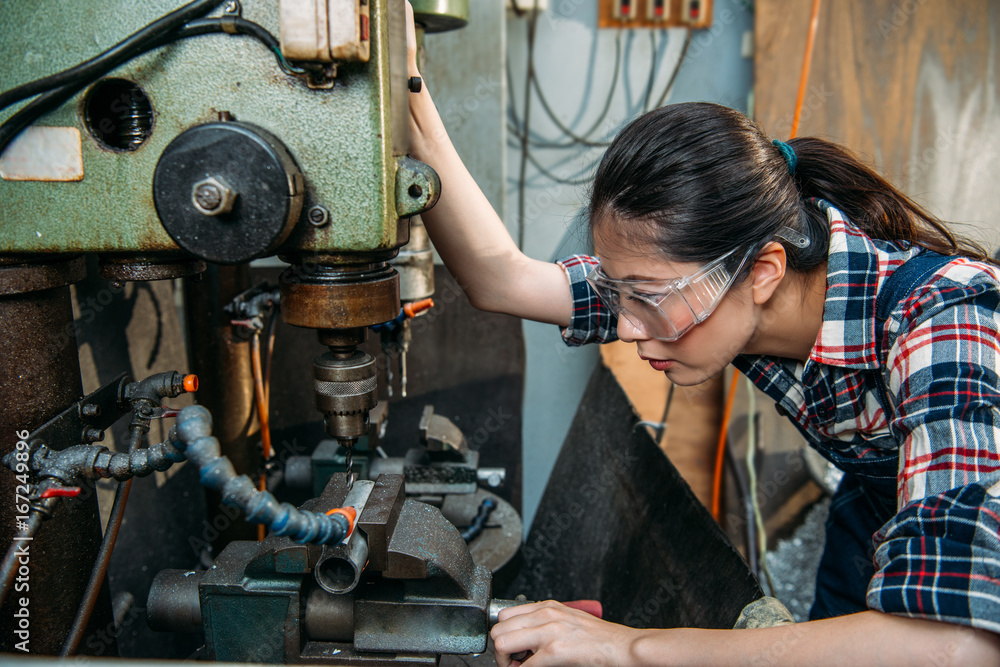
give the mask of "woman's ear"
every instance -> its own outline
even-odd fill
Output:
[[[757,305],[762,305],[770,299],[785,275],[787,258],[784,247],[779,242],[769,242],[764,248],[756,260],[751,272],[753,301]]]

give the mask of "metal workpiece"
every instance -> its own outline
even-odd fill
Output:
[[[350,523],[344,516],[319,514],[306,510],[300,510],[287,503],[279,503],[270,492],[258,490],[247,475],[237,475],[229,459],[221,455],[219,441],[211,436],[212,416],[205,408],[196,405],[183,408],[178,415],[176,425],[172,432],[176,437],[171,443],[184,453],[185,457],[198,467],[202,484],[221,493],[224,503],[242,510],[249,522],[263,524],[277,536],[289,536],[294,542],[319,544],[339,542],[350,532]]]
[[[164,149],[153,174],[153,196],[157,212],[166,231],[178,245],[198,258],[218,263],[235,264],[272,253],[286,240],[300,217],[305,191],[302,173],[288,150],[276,136],[261,127],[235,121],[208,123],[190,128],[176,138]]]
[[[362,351],[349,349],[344,351],[329,351],[316,358],[313,365],[314,387],[316,408],[324,414],[327,434],[339,439],[356,439],[366,433],[368,424],[368,411],[375,407],[378,401],[376,381],[377,371],[374,357]]]
[[[281,275],[281,291],[282,317],[286,323],[301,327],[319,329],[342,329],[368,327],[392,320],[400,312],[399,283],[398,273],[383,262],[358,265],[294,264]]]
[[[433,296],[435,290],[434,275],[434,255],[429,236],[421,219],[418,215],[410,219],[410,234],[408,243],[400,249],[397,257],[390,261],[390,265],[399,273],[400,299],[404,302],[416,301]]]
[[[341,542],[334,545],[323,545],[322,553],[314,568],[314,574],[317,584],[326,591],[333,594],[349,593],[357,586],[368,562],[369,552],[366,536],[359,530],[354,530]],[[353,507],[359,515],[363,513],[367,501],[375,484],[371,481],[364,480],[354,483],[343,502],[343,507]]]

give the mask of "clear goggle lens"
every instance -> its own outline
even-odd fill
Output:
[[[587,280],[596,291],[604,304],[618,317],[627,319],[632,326],[652,338],[668,342],[676,340],[698,323],[702,322],[714,311],[749,257],[752,250],[747,252],[740,264],[732,274],[726,269],[725,262],[734,254],[734,250],[707,265],[691,276],[675,280],[663,281],[616,280],[608,278],[598,266],[588,275]]]

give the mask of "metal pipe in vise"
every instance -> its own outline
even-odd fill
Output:
[[[172,444],[199,468],[201,484],[221,493],[225,504],[242,510],[248,521],[263,524],[276,535],[287,536],[297,543],[338,544],[351,532],[352,522],[347,513],[321,514],[297,508],[288,503],[279,503],[270,492],[258,490],[247,475],[236,475],[233,465],[226,456],[222,456],[218,440],[211,436],[212,418],[208,410],[201,405],[187,406],[178,413],[176,425],[172,431]]]

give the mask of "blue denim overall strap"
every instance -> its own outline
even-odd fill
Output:
[[[826,523],[826,541],[817,576],[815,601],[810,613],[811,620],[843,615],[866,610],[866,590],[874,572],[872,535],[896,514],[896,479],[899,464],[896,452],[874,459],[850,460],[834,452],[825,451],[825,455],[846,473],[831,502],[830,513]],[[885,351],[883,347],[890,337],[885,328],[893,310],[953,258],[929,251],[923,251],[897,268],[880,289],[876,301],[876,347],[881,368],[874,370],[871,382],[889,422],[895,409],[888,397]]]

